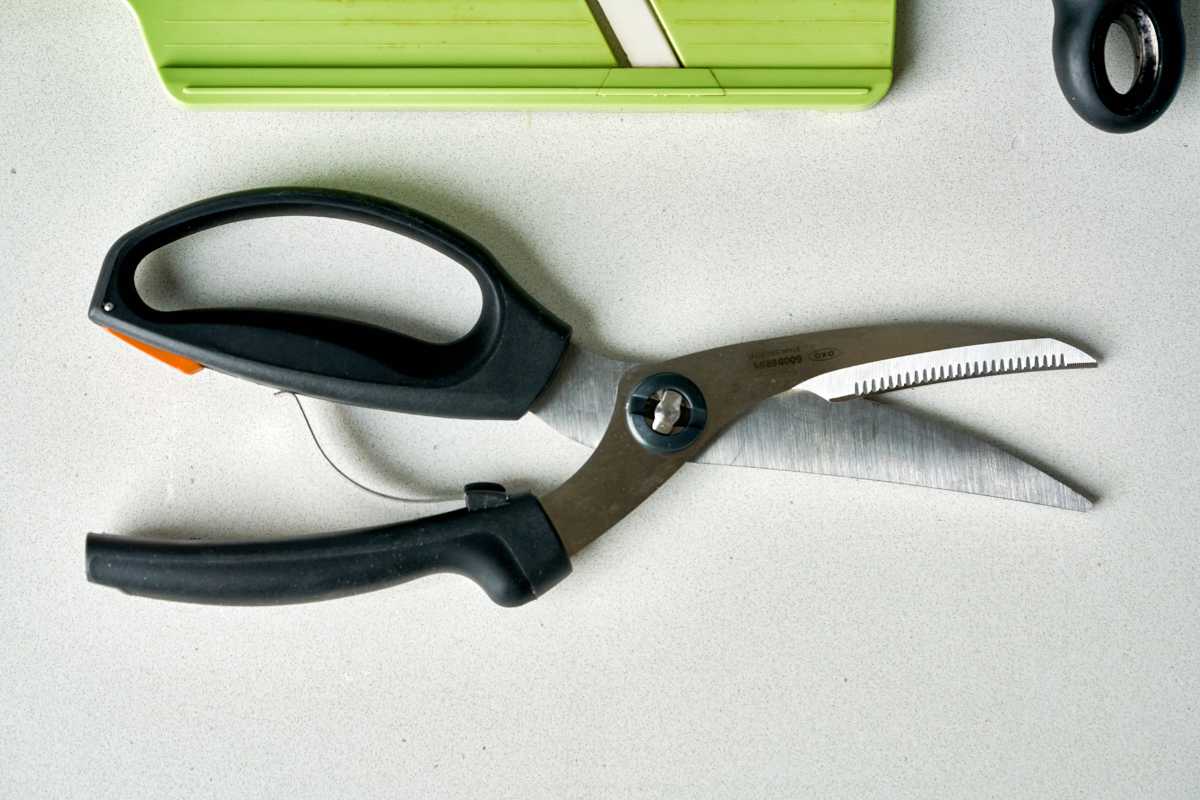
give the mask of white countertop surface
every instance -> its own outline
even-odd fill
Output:
[[[9,0],[0,20],[0,797],[796,798],[1194,798],[1200,795],[1200,444],[1195,387],[1199,379],[1200,69],[1194,45],[1182,94],[1159,124],[1130,138],[1101,135],[1073,115],[1052,76],[1050,2],[903,2],[896,87],[878,108],[861,114],[197,113],[176,108],[158,84],[124,3]],[[287,397],[210,372],[186,379],[103,334],[84,316],[103,255],[117,236],[157,214],[216,193],[274,184],[324,185],[379,194],[440,216],[484,242],[532,294],[574,325],[578,342],[614,355],[649,359],[788,332],[894,321],[969,320],[1044,330],[1087,346],[1104,360],[1099,370],[1004,377],[912,390],[894,401],[955,420],[1043,464],[1101,499],[1088,515],[880,483],[692,466],[582,556],[563,585],[523,610],[500,610],[466,580],[444,575],[363,597],[298,607],[230,610],[138,600],[84,581],[86,531],[269,535],[359,527],[431,513],[366,497],[345,484],[319,459]],[[477,304],[469,277],[386,237],[341,223],[262,222],[154,261],[149,288],[181,302],[270,302],[294,308],[355,310],[443,338],[465,329]],[[567,477],[587,453],[531,419],[515,424],[438,422],[313,404],[314,420],[340,464],[372,485],[422,492],[488,479],[542,491]],[[1186,3],[1193,38],[1200,37],[1200,3]]]

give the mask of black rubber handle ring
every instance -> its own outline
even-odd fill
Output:
[[[195,203],[152,220],[122,237],[107,254],[88,315],[98,324],[216,370],[282,389],[353,405],[442,417],[516,420],[526,413],[554,376],[569,343],[570,328],[526,294],[479,243],[435,219],[400,205],[365,195],[323,189],[271,188],[225,195]],[[482,313],[467,335],[449,344],[428,343],[375,325],[333,317],[257,309],[205,309],[166,311],[151,308],[137,293],[134,277],[137,267],[149,253],[182,238],[210,228],[249,219],[294,215],[330,217],[376,226],[425,244],[464,266],[476,279],[482,292]]]
[[[1057,78],[1067,99],[1080,116],[1099,129],[1114,133],[1127,133],[1141,130],[1159,118],[1172,102],[1182,81],[1185,59],[1185,29],[1179,0],[1054,0],[1056,12],[1054,51]],[[1114,88],[1108,74],[1105,55],[1108,32],[1113,24],[1121,25],[1131,37],[1138,64],[1134,82],[1127,92],[1121,93]]]

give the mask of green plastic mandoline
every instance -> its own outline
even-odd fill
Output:
[[[651,0],[653,9],[682,66],[678,68],[622,68],[587,0],[131,0],[160,76],[171,95],[188,106],[236,108],[523,109],[591,109],[702,110],[768,108],[863,109],[876,104],[891,85],[896,11],[895,0]]]

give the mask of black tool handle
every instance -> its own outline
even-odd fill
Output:
[[[201,201],[159,217],[122,237],[109,251],[89,310],[90,319],[136,340],[220,371],[278,388],[348,404],[443,417],[515,419],[526,413],[555,373],[569,342],[570,328],[534,301],[510,278],[483,246],[439,221],[408,208],[365,195],[323,189],[281,188],[242,192]],[[240,309],[157,310],[149,306],[136,291],[134,276],[138,265],[150,253],[181,238],[213,227],[249,219],[291,215],[332,217],[376,226],[419,241],[463,265],[478,281],[482,294],[482,314],[466,336],[449,344],[430,343],[377,326],[339,318],[279,311]],[[351,265],[345,279],[355,280]]]
[[[1099,129],[1115,133],[1135,132],[1153,123],[1172,102],[1182,80],[1185,58],[1185,27],[1182,17],[1180,0],[1054,0],[1056,12],[1054,39],[1056,73],[1064,94],[1080,116]],[[1131,36],[1137,61],[1137,73],[1128,92],[1120,93],[1113,87],[1106,68],[1105,55],[1108,32],[1113,24],[1118,24]]]
[[[293,539],[226,543],[184,542],[90,533],[85,550],[88,580],[132,594],[167,600],[222,605],[272,605],[318,601],[381,589],[434,573],[457,573],[473,579],[500,606],[515,607],[541,596],[571,572],[570,561],[556,532],[536,499],[526,495],[498,507],[459,511],[405,523],[343,533]]]

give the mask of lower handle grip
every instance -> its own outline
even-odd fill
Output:
[[[140,596],[177,601],[222,605],[272,605],[319,601],[377,590],[430,574],[447,572],[464,575],[479,584],[496,604],[508,607],[520,606],[542,595],[570,573],[572,567],[560,539],[535,497],[524,495],[498,507],[458,511],[400,524],[326,535],[288,539],[222,543],[162,540],[89,533],[85,549],[88,580]]]

